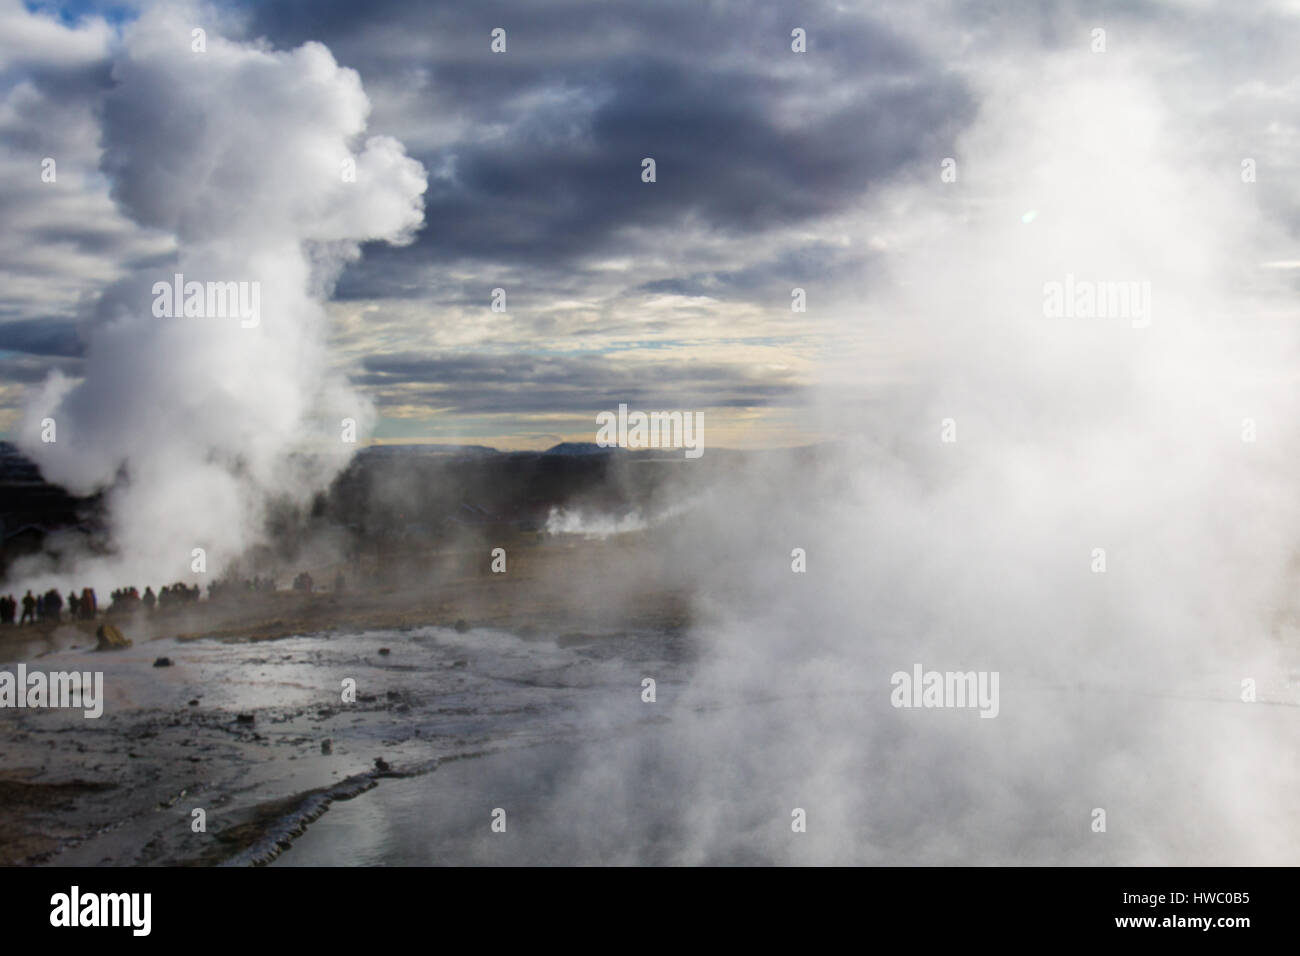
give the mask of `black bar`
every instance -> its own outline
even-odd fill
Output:
[[[649,869],[600,872],[574,868],[374,869],[93,869],[0,870],[8,942],[37,937],[118,940],[192,944],[290,943],[298,947],[318,945],[434,945],[465,934],[486,944],[503,931],[591,938],[600,927],[664,945],[680,943],[692,925],[706,935],[761,939],[774,929],[820,934],[838,927],[860,939],[912,939],[927,945],[946,940],[988,943],[1106,939],[1150,946],[1205,941],[1228,946],[1294,938],[1294,870],[1206,868],[1134,869],[961,868],[817,869]],[[76,887],[84,907],[87,894],[150,893],[148,937],[136,937],[131,927],[52,927],[53,898]],[[1120,924],[1133,919],[1154,921],[1148,925]]]

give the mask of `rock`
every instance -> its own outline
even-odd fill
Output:
[[[100,651],[120,649],[132,646],[132,642],[113,624],[106,623],[100,625],[96,632],[98,643],[96,649]]]
[[[251,724],[255,723],[255,714],[238,714],[236,718],[236,722],[243,724]]]
[[[156,659],[153,664],[154,668],[172,666],[172,661],[167,657],[163,656]]]
[[[191,699],[188,703],[189,706],[199,706],[199,699]]]
[[[320,749],[322,754],[326,754],[327,755],[332,753],[332,741],[327,738],[321,742]]]
[[[387,656],[391,653],[389,648],[380,648],[377,653],[382,656]]]
[[[386,772],[390,769],[390,765],[381,757],[376,757],[374,763],[376,770],[380,772]]]
[[[469,626],[464,619],[458,619],[455,623],[454,628],[457,632],[462,633],[469,631]]]

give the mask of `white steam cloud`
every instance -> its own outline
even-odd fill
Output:
[[[821,393],[827,429],[852,441],[832,467],[762,468],[719,496],[672,562],[698,581],[707,656],[683,691],[667,690],[641,712],[672,715],[662,730],[595,745],[556,800],[568,819],[608,820],[626,852],[592,847],[593,860],[666,862],[1278,864],[1299,860],[1295,562],[1299,540],[1295,310],[1290,289],[1257,263],[1286,258],[1287,237],[1258,213],[1250,187],[1205,152],[1201,118],[1180,113],[1176,86],[1160,88],[1160,48],[1127,53],[1010,59],[977,74],[983,111],[954,147],[960,179],[942,184],[939,158],[914,181],[884,189],[863,218],[864,236],[877,237],[886,276],[844,320],[844,368],[825,368],[828,383],[853,376],[854,362],[906,342],[910,360],[896,384],[853,404],[829,384]],[[976,709],[902,709],[891,706],[892,674],[924,669],[1000,674],[998,717],[983,720]],[[1149,327],[1121,318],[1052,318],[1044,314],[1044,286],[1070,274],[1093,281],[1149,281],[1153,293]],[[807,574],[791,571],[793,548],[807,551]],[[794,809],[807,812],[807,833],[793,832]],[[1258,701],[1243,701],[1246,680],[1256,683]]]
[[[48,479],[81,494],[107,487],[113,538],[120,552],[111,561],[77,569],[98,585],[167,580],[189,574],[191,549],[204,547],[213,573],[259,539],[266,501],[277,494],[297,498],[325,485],[355,446],[341,442],[341,419],[353,418],[362,437],[374,412],[329,369],[323,303],[344,264],[359,255],[360,241],[410,242],[423,221],[424,169],[391,137],[363,138],[370,106],[356,71],[341,67],[324,46],[312,42],[290,52],[224,39],[209,28],[204,51],[195,51],[192,30],[206,21],[188,7],[154,6],[128,27],[112,59],[114,85],[104,101],[101,164],[121,208],[142,225],[175,236],[176,259],[149,264],[104,294],[88,336],[84,379],[74,383],[56,376],[31,397],[18,439]],[[238,316],[154,317],[152,287],[177,273],[187,281],[259,284],[261,320],[251,329]],[[306,466],[292,454],[303,449],[326,453],[327,463]],[[56,441],[42,442],[42,419],[55,420]]]

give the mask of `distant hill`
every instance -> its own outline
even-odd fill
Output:
[[[592,455],[607,455],[622,451],[618,448],[602,446],[591,442],[562,442],[546,450],[543,454],[550,455],[585,456]]]
[[[466,534],[494,536],[545,530],[552,508],[579,508],[591,513],[620,515],[649,507],[666,489],[676,497],[725,477],[751,456],[785,456],[794,464],[812,464],[823,449],[818,446],[762,452],[745,452],[711,448],[698,460],[686,460],[679,449],[626,449],[585,442],[562,442],[543,451],[503,451],[480,445],[418,444],[375,445],[361,449],[327,489],[316,496],[309,508],[278,509],[268,535],[275,547],[290,548],[317,530],[344,534],[354,552],[463,538]],[[107,546],[101,495],[79,499],[42,479],[36,466],[10,443],[0,441],[0,575],[18,556],[42,549],[52,533],[74,529]]]

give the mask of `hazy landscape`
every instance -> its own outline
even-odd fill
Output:
[[[836,517],[817,507],[782,519],[775,490],[763,494],[772,510],[709,516],[744,487],[753,499],[794,473],[835,474],[848,451],[828,447],[765,455],[714,455],[706,472],[685,472],[678,461],[570,449],[549,455],[403,450],[361,457],[251,571],[279,579],[275,592],[239,592],[165,610],[104,612],[134,643],[124,650],[95,651],[95,620],[0,630],[7,661],[105,673],[104,718],[54,711],[8,712],[1,791],[7,862],[70,864],[299,864],[848,863],[1286,861],[1287,845],[1239,843],[1258,817],[1229,818],[1193,836],[1181,828],[1215,806],[1241,808],[1293,779],[1293,762],[1275,762],[1264,779],[1221,771],[1252,758],[1245,741],[1288,740],[1295,722],[1296,656],[1260,670],[1259,704],[1243,707],[1234,680],[1189,655],[1065,666],[1066,651],[1048,630],[998,657],[1004,697],[996,722],[969,712],[914,712],[890,707],[889,673],[941,653],[974,666],[990,656],[960,649],[960,633],[932,634],[928,653],[880,612],[868,614],[850,551],[816,550],[824,583],[784,585],[790,562],[777,538],[831,533]],[[1135,821],[1103,842],[1090,840],[1084,801],[1116,808]],[[803,807],[830,831],[812,840],[791,839],[790,808]],[[289,586],[302,568],[327,583],[308,593]],[[511,822],[504,835],[487,827],[499,807]],[[1292,624],[1279,618],[1277,635],[1293,648]],[[205,811],[206,832],[190,830],[194,809]],[[505,571],[492,571],[493,548],[505,550]],[[339,693],[345,679],[357,682],[354,702]],[[382,514],[422,529],[407,536]],[[643,679],[655,680],[654,702],[643,699]],[[339,508],[359,520],[336,524]]]
[[[1300,88],[1295,67],[1300,15],[1288,5],[1042,3],[1024,11],[962,0],[798,4],[482,0],[478,3],[0,1],[0,597],[0,771],[0,862],[11,865],[1293,865],[1300,860],[1300,307]]]

